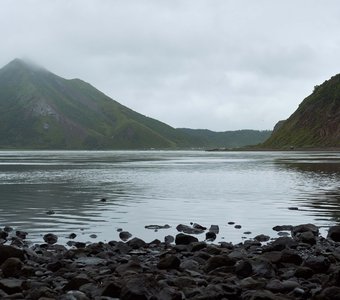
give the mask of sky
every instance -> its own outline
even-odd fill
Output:
[[[57,0],[0,0],[0,68],[15,58],[26,58],[67,79],[79,78],[87,82],[122,104],[145,115],[162,121],[174,127],[203,128],[218,131],[245,129],[269,130],[280,120],[288,118],[297,108],[304,98],[311,94],[315,86],[320,84],[334,75],[340,73],[340,0],[287,0],[283,1],[263,0]]]

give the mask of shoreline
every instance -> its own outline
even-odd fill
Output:
[[[290,232],[290,234],[271,239],[263,234],[237,244],[226,242],[214,243],[219,226],[214,225],[208,230],[197,224],[190,226],[180,224],[176,229],[180,232],[174,237],[167,236],[163,242],[158,240],[147,243],[136,237],[132,237],[126,232],[120,232],[121,241],[99,242],[88,244],[74,241],[69,249],[57,243],[57,237],[51,233],[44,236],[44,243],[26,247],[25,242],[25,234],[16,233],[16,238],[6,240],[6,231],[1,231],[3,242],[0,246],[0,298],[5,299],[41,299],[79,300],[96,299],[101,300],[120,299],[124,300],[135,299],[193,299],[197,300],[220,299],[331,299],[340,294],[340,226],[329,227],[327,239],[319,235],[319,228],[312,224],[274,226],[277,232]],[[195,237],[195,233],[200,233],[205,232],[207,241],[200,241]]]

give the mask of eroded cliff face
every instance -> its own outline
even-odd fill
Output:
[[[339,74],[324,82],[322,85],[316,87],[311,95],[304,99],[296,111],[284,122],[280,121],[275,127],[272,135],[263,145],[264,147],[277,148],[302,147],[302,148],[317,147],[340,147],[340,74]]]

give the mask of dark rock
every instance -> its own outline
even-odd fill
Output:
[[[299,210],[299,208],[297,207],[288,207],[289,210]]]
[[[13,228],[9,226],[5,226],[3,230],[4,231],[8,233],[13,231]]]
[[[246,231],[242,233],[248,235],[252,234],[252,232],[250,231]]]
[[[163,258],[161,258],[157,265],[158,268],[161,269],[177,269],[180,265],[180,260],[177,256],[173,255],[168,255]]]
[[[0,264],[1,264],[7,260],[9,258],[13,257],[18,258],[21,260],[25,259],[24,258],[24,252],[21,250],[15,247],[6,245],[0,245]]]
[[[330,286],[332,287],[327,287],[321,291],[317,296],[316,294],[315,300],[340,300],[340,287],[334,286]]]
[[[89,237],[94,239],[98,237],[97,236],[96,234],[91,234]]]
[[[70,280],[63,288],[64,291],[77,290],[83,285],[91,282],[87,277],[86,275],[78,275]]]
[[[168,300],[182,300],[183,298],[182,293],[181,293],[174,288],[173,287],[169,287],[167,286],[162,289],[159,294],[159,298],[157,299]]]
[[[286,297],[282,297],[271,292],[272,291],[266,290],[256,290],[258,291],[252,290],[248,290],[243,293],[241,299],[246,300],[287,300],[287,298]]]
[[[272,229],[276,231],[292,231],[293,227],[292,225],[276,225],[278,226],[274,226]]]
[[[199,229],[204,231],[208,228],[206,227],[205,227],[199,224],[195,223],[194,222],[192,226],[194,227],[192,228]]]
[[[338,225],[339,226],[334,226],[330,227],[328,231],[327,238],[328,238],[336,242],[340,242],[340,226]]]
[[[200,234],[204,232],[204,230],[196,228],[191,227],[187,225],[181,224],[180,224],[176,227],[177,231],[182,232],[188,234]]]
[[[216,238],[216,234],[217,233],[213,232],[210,231],[206,233],[206,240],[210,241],[214,241]]]
[[[46,268],[49,270],[53,272],[55,272],[62,268],[63,266],[62,262],[58,260],[59,261],[56,261],[52,263],[47,264]]]
[[[209,258],[206,263],[204,268],[207,273],[217,268],[225,266],[234,266],[236,262],[235,260],[226,255],[217,255]]]
[[[286,248],[295,248],[298,244],[295,240],[289,237],[279,237],[271,243],[263,248],[263,251],[280,251]]]
[[[54,215],[55,213],[55,211],[53,210],[50,210],[46,211],[46,214],[49,215]]]
[[[303,260],[301,256],[299,255],[297,251],[295,251],[288,249],[286,249],[282,251],[281,254],[280,262],[285,263],[289,263],[297,265],[301,265],[301,264]]]
[[[5,240],[6,240],[8,236],[8,232],[0,230],[0,239]]]
[[[26,236],[29,234],[27,232],[21,231],[16,231],[16,236],[21,239],[26,239]]]
[[[106,202],[107,201],[106,198],[101,198],[100,201],[102,202]]]
[[[146,225],[145,228],[148,229],[156,230],[163,229],[167,229],[171,228],[170,225],[166,224],[164,225]]]
[[[118,266],[115,271],[121,276],[128,272],[131,273],[138,273],[142,272],[142,268],[139,262],[132,260],[125,263],[124,263]]]
[[[299,241],[303,243],[306,243],[312,245],[316,244],[316,236],[310,231],[305,231],[307,232],[297,233],[295,236],[295,238]]]
[[[194,252],[199,251],[207,247],[207,246],[206,242],[202,242],[204,241],[200,242],[194,242],[191,244],[192,248],[191,246],[191,251]]]
[[[270,237],[266,235],[262,234],[255,236],[254,239],[260,242],[264,242],[269,241]]]
[[[164,237],[164,241],[166,244],[170,244],[174,242],[175,239],[172,235],[168,235]]]
[[[23,280],[16,279],[12,279],[1,279],[0,282],[0,289],[4,291],[5,293],[10,294],[21,293],[22,291]]]
[[[120,299],[125,300],[145,300],[158,299],[154,297],[158,292],[158,284],[156,280],[155,280],[153,276],[140,275],[136,276],[132,276],[127,278],[125,282],[124,281],[121,290]]]
[[[240,225],[235,225],[234,228],[237,229],[241,229],[243,227]]]
[[[269,261],[261,259],[256,259],[251,261],[252,266],[254,274],[265,278],[271,278],[275,277],[275,269],[271,263]]]
[[[43,237],[44,241],[48,244],[54,244],[58,241],[58,237],[54,234],[50,233],[46,234]]]
[[[210,232],[214,232],[212,233],[218,234],[219,232],[219,226],[217,225],[211,225],[209,231]]]
[[[86,247],[86,243],[82,242],[75,242],[74,246],[79,249],[85,248]]]
[[[322,273],[326,272],[329,268],[330,267],[330,263],[329,259],[323,256],[317,256],[311,255],[304,261],[303,266],[311,268],[314,272],[318,273]]]
[[[266,284],[266,280],[256,279],[252,277],[248,277],[243,279],[240,281],[240,287],[243,289],[250,290],[259,289],[263,288]]]
[[[19,275],[21,268],[22,270],[23,265],[22,261],[18,258],[13,257],[9,258],[1,265],[2,272],[5,278],[6,277],[15,277],[18,275]]]
[[[292,230],[292,235],[293,237],[297,235],[299,233],[308,232],[306,231],[310,231],[314,234],[313,235],[317,236],[319,235],[319,231],[318,227],[312,224],[300,224],[302,225],[294,226]]]
[[[241,260],[242,261],[238,261],[235,266],[235,274],[240,278],[245,278],[251,276],[253,272],[252,266],[250,262],[249,261]]]
[[[106,296],[114,298],[119,298],[119,297],[121,293],[121,286],[116,282],[109,282],[104,288],[102,294],[102,296]]]
[[[228,225],[234,225],[235,223],[236,222],[230,221],[229,220]]]
[[[198,242],[198,240],[197,238],[190,235],[186,235],[186,234],[181,233],[176,235],[175,242],[176,245],[189,245],[189,244],[194,242]]]
[[[294,276],[296,276],[298,278],[302,278],[307,279],[313,276],[314,274],[313,270],[311,268],[307,267],[298,267],[295,271]]]
[[[73,239],[77,237],[78,236],[74,233],[71,233],[68,237],[69,239]]]
[[[127,242],[128,245],[133,249],[137,249],[145,247],[146,245],[145,241],[144,241],[141,239],[136,237],[132,239]]]
[[[122,231],[119,233],[119,237],[122,241],[126,241],[133,236],[132,235],[132,234],[126,231]]]

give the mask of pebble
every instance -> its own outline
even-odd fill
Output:
[[[225,242],[214,244],[201,241],[195,236],[179,232],[175,238],[175,245],[171,244],[174,240],[174,236],[166,236],[163,243],[158,240],[148,243],[136,237],[125,242],[121,241],[100,242],[87,244],[77,241],[72,241],[72,246],[68,249],[55,243],[39,244],[28,247],[26,242],[22,240],[22,249],[8,245],[0,245],[0,299],[41,299],[79,300],[96,299],[100,300],[117,299],[194,299],[198,300],[219,299],[245,299],[336,299],[340,293],[339,283],[340,273],[340,254],[337,234],[338,228],[330,228],[328,238],[319,237],[318,228],[312,224],[302,224],[291,228],[292,237],[279,237],[268,241],[268,236],[262,235],[235,245]],[[213,230],[205,233],[217,235]],[[308,243],[309,238],[315,242]],[[262,245],[262,240],[268,243]]]

